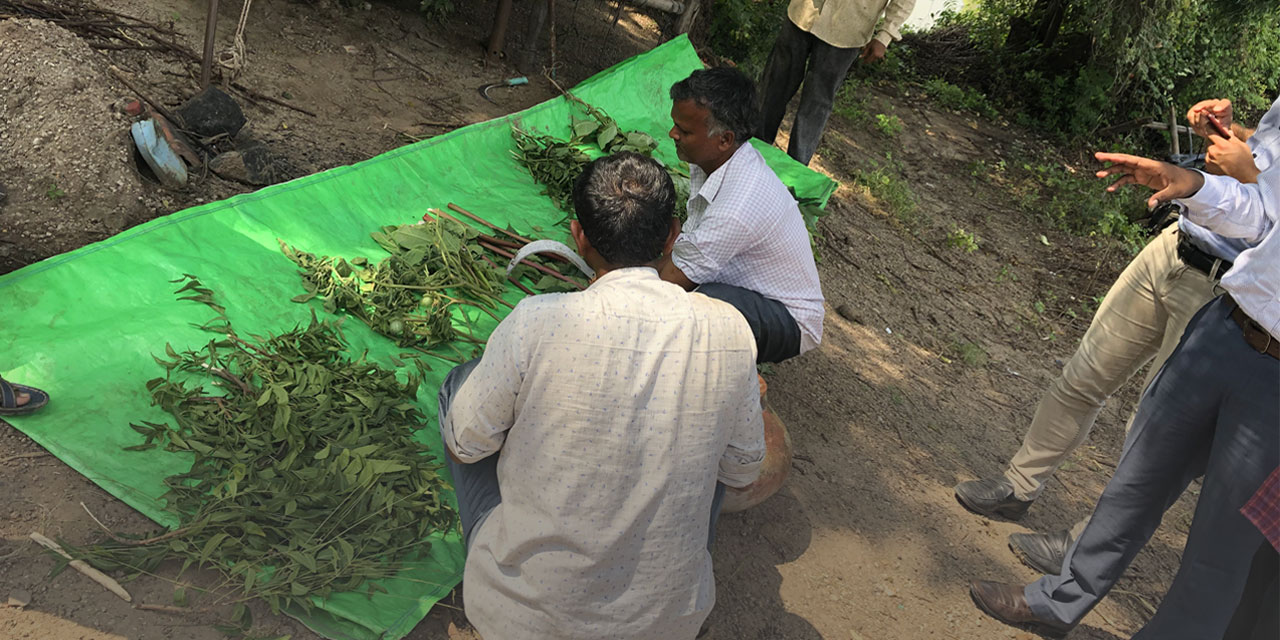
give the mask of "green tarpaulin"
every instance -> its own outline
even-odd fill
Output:
[[[280,331],[305,322],[320,303],[296,304],[289,300],[302,291],[295,267],[280,251],[278,239],[311,253],[380,259],[384,255],[368,235],[380,226],[418,221],[427,208],[455,202],[499,224],[510,224],[527,235],[564,238],[556,224],[563,216],[511,156],[510,119],[519,118],[524,126],[568,138],[569,106],[559,98],[506,118],[476,124],[371,159],[160,218],[94,244],[0,277],[0,376],[50,391],[51,405],[34,415],[13,419],[11,423],[76,470],[149,517],[169,527],[175,523],[161,501],[164,477],[186,471],[191,458],[157,449],[125,453],[121,448],[142,442],[128,423],[168,418],[151,404],[144,382],[164,373],[151,357],[170,343],[180,350],[202,346],[210,336],[192,327],[211,318],[206,306],[176,300],[170,280],[193,273],[214,290],[240,334]],[[462,579],[463,554],[457,533],[431,540],[429,555],[382,584],[389,592],[369,598],[362,593],[336,594],[299,619],[322,635],[335,639],[401,638]],[[577,86],[574,94],[604,109],[625,128],[644,130],[662,142],[658,152],[665,162],[677,161],[669,137],[669,86],[702,64],[683,36],[599,74]],[[836,184],[791,160],[773,147],[757,144],[779,175],[803,197],[827,199]],[[344,325],[354,353],[365,350],[383,362],[401,350],[355,321]],[[450,365],[438,361],[419,394],[419,403],[433,421],[421,438],[441,450],[434,426],[435,390]]]

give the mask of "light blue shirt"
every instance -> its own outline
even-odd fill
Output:
[[[1274,337],[1280,337],[1280,233],[1276,232],[1280,217],[1280,166],[1274,165],[1260,174],[1256,184],[1244,184],[1226,176],[1206,175],[1204,186],[1194,195],[1183,200],[1187,208],[1187,218],[1225,237],[1242,239],[1254,245],[1237,256],[1233,266],[1222,278],[1221,284],[1244,311]]]
[[[1255,165],[1260,171],[1264,171],[1270,167],[1280,152],[1280,97],[1264,115],[1247,143],[1253,152]],[[1193,244],[1207,253],[1233,263],[1239,254],[1252,246],[1249,242],[1236,238],[1225,238],[1191,221],[1187,216],[1183,215],[1179,222],[1179,232],[1189,237]]]

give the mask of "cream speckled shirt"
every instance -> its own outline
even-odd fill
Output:
[[[900,28],[912,12],[916,0],[792,0],[788,8],[788,16],[799,28],[810,33],[830,45],[843,48],[861,48],[874,38],[886,46],[893,40],[901,39]],[[874,30],[882,14],[884,21],[879,31]]]
[[[749,325],[731,305],[660,280],[655,269],[645,267],[609,271],[583,292],[533,296],[522,301],[492,334],[482,359],[458,392],[441,426],[442,437],[459,458],[470,463],[501,451],[497,470],[502,501],[474,532],[465,567],[464,596],[467,617],[486,640],[692,640],[714,604],[714,582],[707,542],[711,503],[716,481],[740,488],[755,480],[764,456],[763,426],[755,367],[756,347]]]

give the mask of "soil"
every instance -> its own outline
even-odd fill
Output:
[[[820,225],[820,270],[828,306],[823,347],[771,369],[768,400],[791,432],[797,456],[783,491],[756,508],[722,517],[714,553],[718,601],[709,621],[712,639],[807,639],[1031,638],[982,615],[968,600],[967,582],[976,578],[1026,583],[1037,576],[1008,553],[1006,538],[1012,531],[1064,529],[1088,511],[1114,467],[1126,419],[1138,396],[1133,383],[1108,403],[1090,440],[1062,469],[1022,523],[985,520],[959,507],[950,488],[959,481],[998,473],[1019,444],[1038,399],[1074,348],[1089,319],[1071,310],[1105,291],[1129,257],[1116,243],[1065,235],[1016,208],[998,185],[974,177],[974,162],[994,163],[1045,144],[1022,130],[938,109],[904,86],[868,85],[869,111],[899,115],[903,132],[888,138],[869,123],[834,117],[813,167],[842,182]],[[362,160],[419,138],[530,106],[556,94],[548,82],[495,91],[496,105],[481,99],[476,87],[520,73],[506,61],[483,65],[482,50],[496,1],[467,3],[444,25],[425,22],[409,8],[259,0],[246,28],[247,60],[237,83],[315,113],[314,117],[262,100],[244,105],[252,131],[301,175]],[[0,165],[9,200],[0,203],[0,272],[92,242],[143,220],[248,190],[246,185],[208,174],[183,191],[166,191],[137,171],[126,149],[125,118],[114,109],[128,93],[105,69],[115,64],[156,102],[173,109],[196,91],[194,65],[150,50],[93,51],[66,31],[39,22],[11,21],[0,25],[0,154],[17,161]],[[79,544],[100,535],[87,510],[113,530],[145,532],[154,525],[51,456],[13,428],[0,427],[0,598],[30,593],[26,607],[0,608],[0,639],[221,639],[212,626],[229,614],[219,609],[168,614],[134,609],[73,570],[50,576],[55,561],[26,538],[31,530]],[[658,43],[672,19],[625,10],[612,29],[612,4],[576,2],[559,4],[557,79],[567,86]],[[1071,638],[1126,639],[1149,617],[1175,572],[1195,497],[1190,494],[1173,507],[1159,532],[1111,593]],[[191,49],[199,49],[205,3],[195,0],[98,0],[99,5],[175,29]],[[910,185],[918,205],[914,215],[896,215],[855,183],[855,172],[887,166]],[[458,592],[440,604],[410,638],[470,638]],[[295,621],[255,608],[256,634],[316,638]],[[164,579],[144,578],[127,584],[137,602],[171,604],[173,586]],[[239,15],[239,3],[222,3],[219,50],[227,46]],[[981,238],[973,253],[947,245],[947,234],[958,226]],[[518,2],[506,50],[518,58],[525,5]],[[50,197],[50,180],[67,195]],[[48,136],[40,149],[24,141]]]

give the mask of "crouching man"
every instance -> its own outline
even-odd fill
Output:
[[[712,498],[717,481],[740,488],[756,479],[764,453],[763,428],[755,370],[756,348],[750,326],[732,306],[661,280],[656,267],[675,241],[680,227],[673,216],[675,192],[669,176],[657,162],[635,154],[620,154],[593,161],[574,185],[576,219],[570,226],[579,252],[598,275],[587,291],[528,297],[493,331],[483,357],[452,370],[440,390],[441,433],[449,451],[468,556],[464,576],[465,611],[485,640],[693,639],[715,602],[708,532],[714,521]]]

